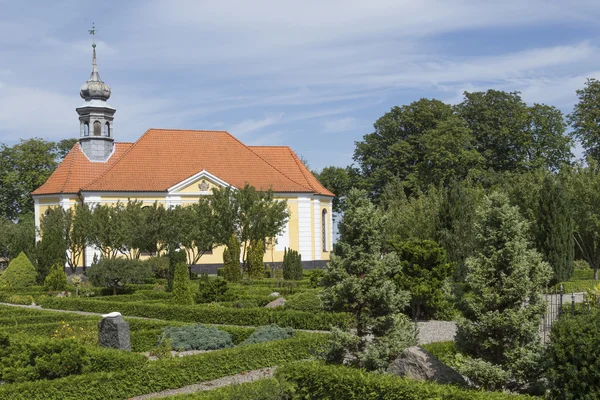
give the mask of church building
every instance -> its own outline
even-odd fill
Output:
[[[157,202],[167,208],[197,202],[201,196],[211,195],[211,188],[229,186],[240,189],[247,183],[260,190],[272,189],[277,199],[287,201],[290,217],[285,228],[276,239],[274,249],[265,253],[264,262],[282,262],[285,248],[296,249],[301,255],[305,268],[321,267],[328,261],[332,245],[332,193],[322,186],[291,149],[285,146],[247,146],[225,131],[184,130],[174,129],[148,129],[135,143],[114,141],[119,132],[115,128],[114,120],[116,109],[107,104],[112,92],[109,86],[100,79],[96,59],[96,47],[94,43],[91,76],[79,90],[84,103],[76,109],[79,116],[79,140],[46,182],[32,193],[35,205],[35,221],[39,232],[40,220],[52,207],[72,208],[78,203],[87,205],[126,203],[129,199],[141,201],[149,205]],[[222,248],[217,248],[210,254],[203,255],[199,262],[201,270],[214,272],[222,263]],[[99,250],[89,246],[78,264],[90,266],[96,254],[99,258]]]

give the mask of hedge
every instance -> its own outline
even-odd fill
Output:
[[[45,308],[68,310],[74,310],[103,313],[118,311],[127,316],[134,316],[186,322],[199,322],[207,324],[225,324],[254,326],[275,324],[280,326],[291,327],[298,329],[327,330],[334,326],[345,328],[349,325],[350,319],[349,314],[323,312],[319,313],[298,311],[286,311],[274,309],[256,308],[239,309],[199,305],[190,306],[182,305],[150,304],[131,302],[120,302],[98,301],[74,298],[42,298],[39,303]]]
[[[467,399],[476,400],[512,400],[533,399],[533,397],[525,396],[519,396],[497,392],[472,391],[449,385],[443,385],[427,382],[422,382],[386,374],[369,373],[362,370],[341,366],[330,366],[315,362],[298,362],[283,366],[276,371],[275,375],[278,380],[291,385],[288,389],[292,399],[314,399],[325,400],[329,399],[360,400],[380,399],[393,400],[461,400]]]
[[[101,372],[67,377],[50,381],[40,381],[15,384],[0,385],[0,398],[5,399],[50,400],[85,399],[121,399],[185,386],[247,371],[278,365],[295,360],[304,359],[323,349],[325,342],[324,335],[299,334],[298,338],[239,347],[179,358],[164,359],[144,364],[142,367],[112,372]]]

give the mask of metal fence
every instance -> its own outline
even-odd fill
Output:
[[[584,293],[564,293],[563,284],[559,287],[545,295],[549,306],[545,315],[544,315],[540,329],[540,335],[543,343],[548,343],[550,340],[550,332],[554,323],[564,316],[574,316],[577,308],[577,312],[591,311],[596,302],[600,307],[600,295],[593,294],[589,296]]]

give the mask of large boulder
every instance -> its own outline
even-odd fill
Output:
[[[101,347],[115,348],[115,349],[131,351],[131,350],[129,325],[118,312],[114,312],[102,316],[104,317],[98,324],[98,342]]]
[[[397,375],[423,381],[428,380],[443,384],[453,384],[463,386],[467,385],[466,381],[457,371],[446,365],[434,356],[425,350],[417,346],[406,348],[388,367],[387,372]]]
[[[285,298],[281,297],[272,301],[266,305],[265,304],[265,308],[274,308],[279,307],[284,305],[286,301]]]

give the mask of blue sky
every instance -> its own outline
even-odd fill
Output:
[[[494,89],[521,91],[525,101],[551,104],[568,113],[575,101],[575,90],[582,87],[587,77],[600,77],[600,7],[595,1],[513,0],[444,1],[420,0],[355,0],[152,1],[0,1],[0,142],[11,144],[22,138],[37,136],[52,140],[78,136],[76,107],[80,105],[79,88],[88,77],[91,67],[91,38],[86,31],[96,22],[99,74],[113,89],[109,103],[117,109],[114,127],[117,141],[134,141],[149,127],[227,130],[247,144],[288,145],[309,161],[312,168],[350,164],[355,142],[371,131],[373,122],[393,106],[407,104],[424,96],[454,103],[461,101],[463,91]]]

